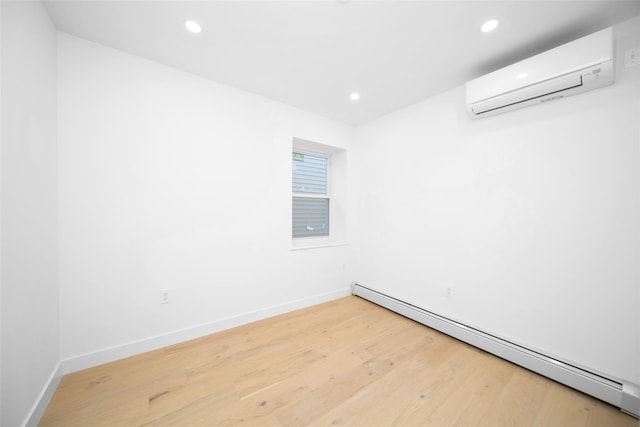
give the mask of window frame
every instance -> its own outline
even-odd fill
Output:
[[[304,239],[314,239],[312,240],[328,239],[332,237],[333,219],[333,204],[331,198],[332,189],[331,154],[302,148],[297,148],[293,145],[291,152],[293,157],[294,153],[322,158],[326,160],[326,194],[310,193],[291,192],[291,204],[293,207],[293,198],[322,199],[328,200],[329,207],[328,222],[328,234],[319,236],[306,236],[294,237],[292,232],[291,238],[295,241],[300,241]],[[293,211],[290,216],[293,223]],[[292,174],[291,183],[293,183],[293,172]]]

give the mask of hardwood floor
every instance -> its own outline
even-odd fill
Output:
[[[40,426],[140,426],[247,425],[274,426],[333,425],[356,426],[453,426],[638,426],[638,421],[607,404],[554,382],[356,297],[348,297],[173,346],[64,376],[41,421]]]

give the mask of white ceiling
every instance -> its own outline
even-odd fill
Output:
[[[140,1],[54,1],[45,2],[58,30],[112,47],[350,124],[360,124],[462,84],[473,78],[640,14],[640,1],[522,1],[368,1],[364,0],[282,1]],[[479,31],[480,24],[491,18],[500,19],[500,26],[492,33],[484,34]],[[182,23],[189,18],[198,21],[205,30],[199,35],[188,33]],[[359,102],[350,101],[349,94],[355,91],[361,94]]]

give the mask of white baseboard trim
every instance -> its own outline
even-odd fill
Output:
[[[72,357],[62,361],[62,370],[63,374],[75,372],[150,351],[198,338],[218,332],[288,312],[304,308],[351,295],[349,287],[330,292],[292,301],[277,305],[210,322],[131,342],[99,350],[94,352]]]
[[[472,327],[468,326],[366,287],[354,281],[351,293],[448,335],[509,361],[613,405],[632,416],[640,419],[640,386],[615,378],[609,378],[601,373],[591,371],[516,344]]]
[[[44,413],[62,377],[62,369],[61,362],[59,362],[55,370],[51,374],[47,382],[27,416],[23,426],[30,427],[36,427]]]

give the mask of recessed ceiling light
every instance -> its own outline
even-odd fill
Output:
[[[360,94],[355,92],[353,94],[352,92],[349,96],[351,100],[355,101],[359,99],[360,99]]]
[[[484,23],[480,28],[482,32],[490,32],[497,28],[499,24],[498,20],[493,19]]]
[[[190,32],[195,33],[201,33],[202,31],[202,27],[197,22],[190,20],[186,21],[185,22],[185,26]]]

